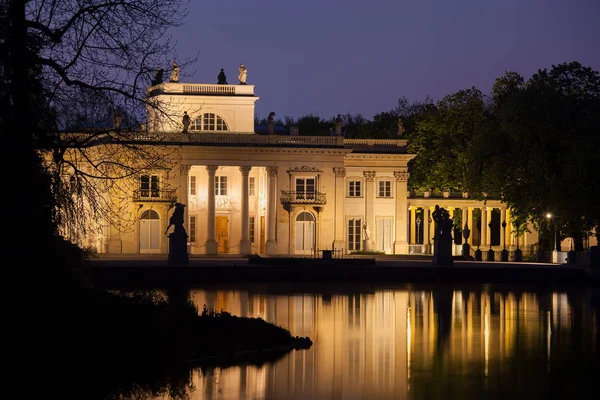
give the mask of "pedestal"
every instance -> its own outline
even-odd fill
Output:
[[[508,258],[509,254],[508,250],[504,249],[501,252],[501,261],[504,262],[508,262]]]
[[[590,249],[590,266],[593,268],[600,268],[600,246],[591,246]]]
[[[471,259],[470,252],[470,245],[467,243],[463,243],[462,248],[462,255],[464,259]]]
[[[187,250],[187,241],[188,235],[184,232],[179,232],[177,233],[171,233],[169,236],[169,245],[168,264],[171,265],[185,264],[189,264],[189,258]]]
[[[213,239],[208,239],[206,242],[205,246],[206,250],[206,255],[217,255],[218,253],[218,243]]]
[[[570,250],[567,254],[567,264],[576,264],[576,253],[574,250]]]
[[[491,249],[487,251],[487,254],[486,261],[495,261],[495,255],[493,250]]]
[[[452,255],[452,237],[448,235],[448,237],[443,236],[438,238],[434,238],[434,245],[433,264],[437,266],[454,266]]]
[[[478,248],[475,252],[475,261],[482,261],[482,251]]]
[[[367,239],[366,239],[364,240],[363,241],[363,251],[371,251],[372,248],[371,241]]]
[[[522,250],[520,249],[516,249],[514,254],[515,262],[522,262]]]

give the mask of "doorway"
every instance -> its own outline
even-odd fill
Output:
[[[229,254],[229,216],[216,216],[216,240],[218,244],[218,254]]]
[[[296,216],[295,227],[295,254],[311,254],[315,246],[315,217],[310,212],[304,211]]]
[[[145,210],[140,217],[140,226],[139,245],[140,253],[160,253],[161,230],[159,214],[153,210]]]

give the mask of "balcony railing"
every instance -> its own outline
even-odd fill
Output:
[[[176,189],[140,189],[134,191],[133,200],[137,202],[176,202],[177,200]]]
[[[326,204],[326,194],[318,192],[308,192],[286,191],[282,190],[280,200],[282,204],[303,204],[322,205]]]

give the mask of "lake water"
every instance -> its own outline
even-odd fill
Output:
[[[293,335],[310,337],[314,345],[308,350],[292,351],[274,363],[257,366],[239,366],[192,371],[193,387],[188,393],[191,399],[433,399],[513,399],[580,398],[593,396],[600,370],[599,346],[600,330],[598,307],[600,294],[597,289],[558,290],[550,288],[523,288],[495,286],[414,286],[392,287],[362,286],[335,288],[328,285],[297,288],[270,284],[261,286],[237,287],[209,287],[190,290],[191,298],[201,311],[204,305],[215,310],[225,310],[235,315],[261,318],[289,329]]]

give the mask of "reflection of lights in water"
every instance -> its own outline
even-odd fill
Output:
[[[411,358],[411,309],[409,305],[407,308],[406,330],[407,340],[407,390],[410,390]]]
[[[489,363],[489,352],[490,330],[490,317],[487,303],[484,310],[484,358],[485,368],[486,386],[487,384],[488,371]]]
[[[551,313],[549,309],[547,312],[547,355],[548,367],[548,371],[550,370],[550,366],[551,346],[552,325],[551,323]]]

